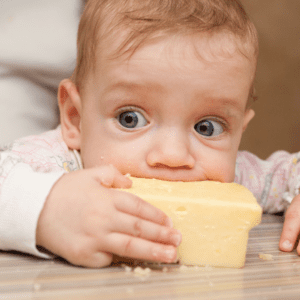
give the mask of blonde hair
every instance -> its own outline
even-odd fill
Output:
[[[152,37],[158,34],[167,33],[191,34],[203,32],[214,32],[225,31],[237,37],[247,49],[244,49],[247,54],[250,50],[251,55],[256,61],[258,53],[258,42],[256,29],[238,0],[88,0],[79,25],[77,45],[78,49],[77,58],[77,65],[72,77],[73,81],[80,88],[86,76],[92,69],[95,64],[96,58],[96,50],[105,48],[106,38],[117,36],[118,33],[122,33],[123,40],[114,53],[112,53],[112,58],[121,55],[128,54],[132,54],[144,43]]]

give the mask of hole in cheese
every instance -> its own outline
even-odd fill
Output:
[[[177,208],[176,211],[177,212],[185,212],[186,211],[186,207],[182,206],[181,206]]]

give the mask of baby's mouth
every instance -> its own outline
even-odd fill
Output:
[[[204,176],[200,176],[196,174],[182,171],[183,170],[159,170],[159,172],[148,173],[130,174],[130,176],[135,177],[141,178],[156,179],[168,181],[182,181],[186,182],[191,181],[198,181],[213,180]]]

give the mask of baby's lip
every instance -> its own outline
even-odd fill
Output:
[[[174,174],[142,174],[144,175],[139,174],[135,176],[136,175],[130,175],[134,177],[147,178],[152,179],[152,178],[161,180],[170,181],[182,181],[186,182],[195,181],[203,181],[208,180],[210,179],[198,176],[194,176],[182,174],[176,174],[176,172],[172,173]]]

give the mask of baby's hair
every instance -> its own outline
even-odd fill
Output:
[[[96,60],[96,50],[100,53],[109,42],[107,38],[109,37],[111,42],[115,37],[122,37],[121,43],[114,53],[110,53],[112,58],[126,54],[130,56],[142,45],[147,41],[154,37],[161,36],[165,34],[172,34],[191,35],[205,32],[212,33],[225,31],[241,40],[241,52],[256,62],[258,54],[258,42],[257,33],[254,25],[249,18],[241,4],[238,0],[88,0],[79,25],[77,45],[78,49],[77,58],[77,65],[72,78],[76,85],[80,88],[83,83],[86,76],[94,68]]]

